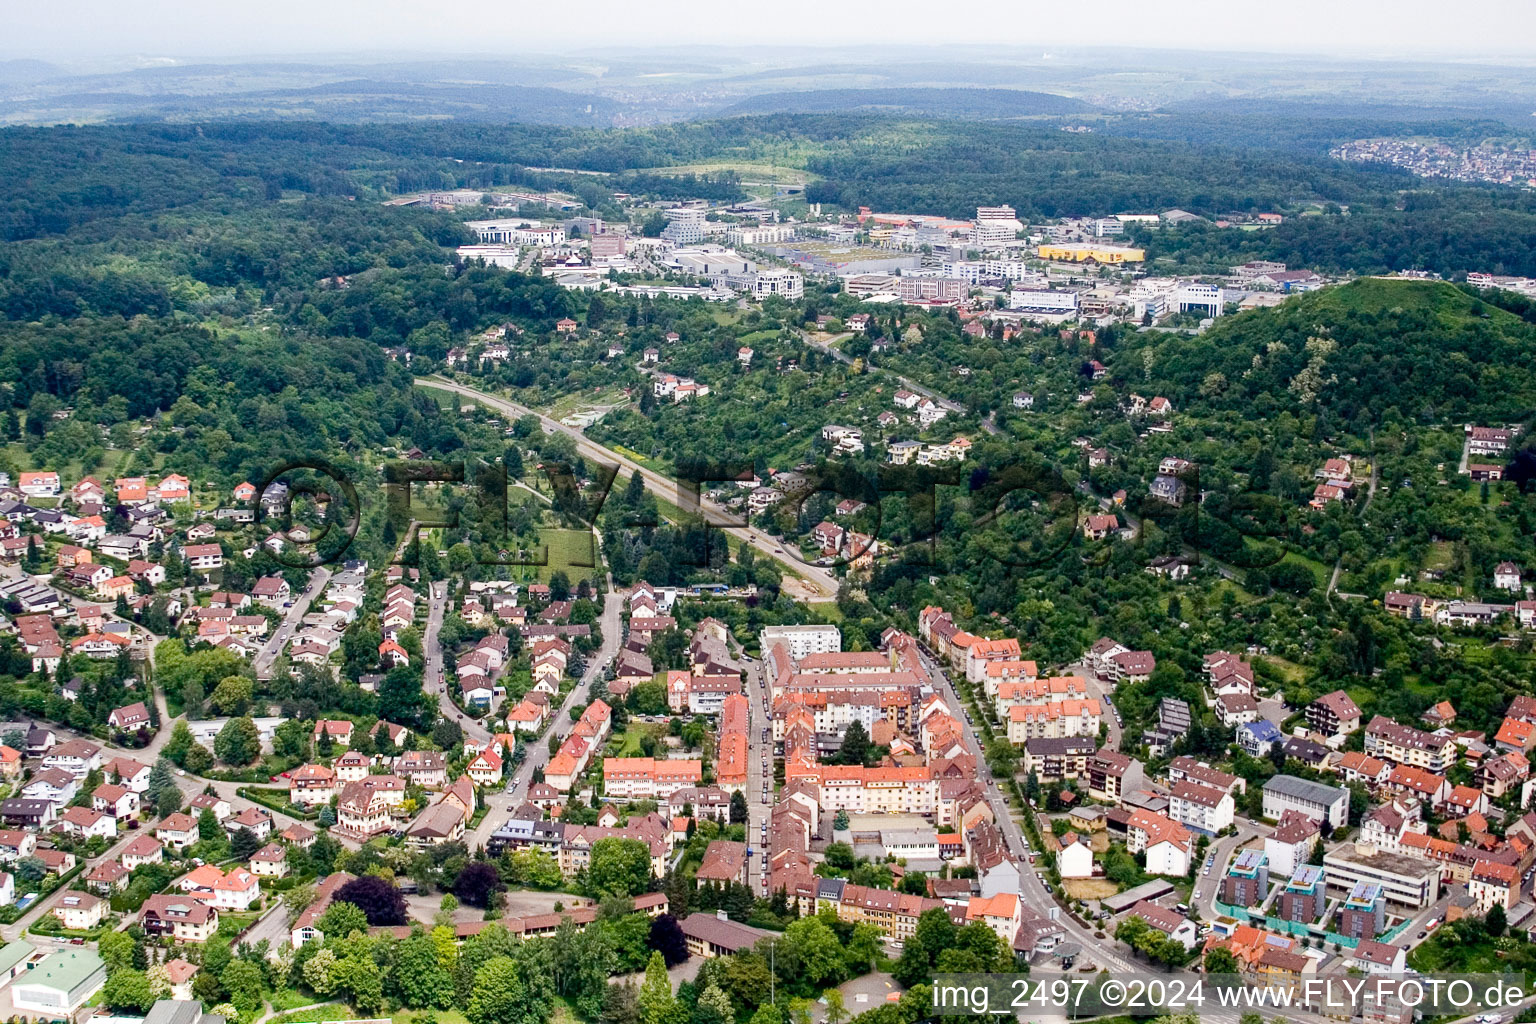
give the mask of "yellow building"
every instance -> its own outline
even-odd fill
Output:
[[[1043,260],[1055,260],[1073,262],[1094,262],[1102,264],[1120,264],[1128,262],[1142,262],[1145,258],[1144,250],[1137,248],[1088,244],[1042,244],[1038,249],[1038,257]]]

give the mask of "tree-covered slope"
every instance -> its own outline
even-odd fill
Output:
[[[1299,296],[1278,306],[1223,319],[1201,336],[1145,331],[1124,340],[1112,360],[1116,377],[1139,390],[1168,395],[1179,409],[1263,418],[1281,412],[1312,413],[1359,428],[1393,419],[1496,423],[1524,420],[1536,406],[1536,327],[1515,313],[1445,282],[1369,278]]]

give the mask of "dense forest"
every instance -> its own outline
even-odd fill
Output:
[[[1140,333],[1128,341],[1116,364],[1173,399],[1180,408],[1265,418],[1281,411],[1318,414],[1360,432],[1389,418],[1401,422],[1472,422],[1498,424],[1523,420],[1536,408],[1536,369],[1531,360],[1536,327],[1494,304],[1496,297],[1478,298],[1445,283],[1363,279],[1347,285],[1304,295],[1271,310],[1231,317],[1198,338],[1172,333]]]
[[[1130,236],[1154,260],[1172,259],[1193,272],[1225,273],[1232,266],[1254,259],[1273,260],[1326,272],[1377,274],[1401,270],[1422,270],[1448,277],[1474,272],[1536,276],[1536,203],[1528,193],[1465,186],[1441,192],[1428,189],[1406,194],[1398,205],[1386,207],[1352,206],[1345,216],[1295,217],[1265,231],[1244,231],[1199,224],[1165,230],[1134,230]]]

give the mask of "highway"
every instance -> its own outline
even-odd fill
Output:
[[[682,506],[687,500],[679,483],[587,438],[580,430],[565,425],[528,407],[483,391],[448,381],[439,377],[419,378],[415,382],[420,386],[442,389],[473,399],[509,417],[533,415],[539,418],[546,433],[562,433],[574,440],[579,454],[586,458],[618,465],[621,469],[640,474],[647,490],[668,502]],[[830,570],[808,564],[779,543],[746,527],[736,525],[739,519],[700,496],[699,510],[704,520],[741,543],[753,546],[760,555],[778,562],[799,582],[786,576],[783,589],[795,600],[810,602],[828,602],[836,599],[840,582]]]

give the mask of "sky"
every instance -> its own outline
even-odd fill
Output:
[[[1472,9],[1444,0],[1291,0],[1281,5],[1221,0],[1091,0],[1087,3],[1029,0],[953,8],[924,0],[789,0],[702,3],[697,0],[585,0],[556,4],[509,0],[264,0],[223,4],[206,0],[52,0],[43,4],[14,1],[7,11],[0,55],[62,62],[109,57],[215,58],[354,53],[502,55],[659,45],[791,44],[818,46],[975,44],[1029,47],[1102,46],[1398,57],[1509,58],[1536,63],[1536,0],[1483,0]]]

